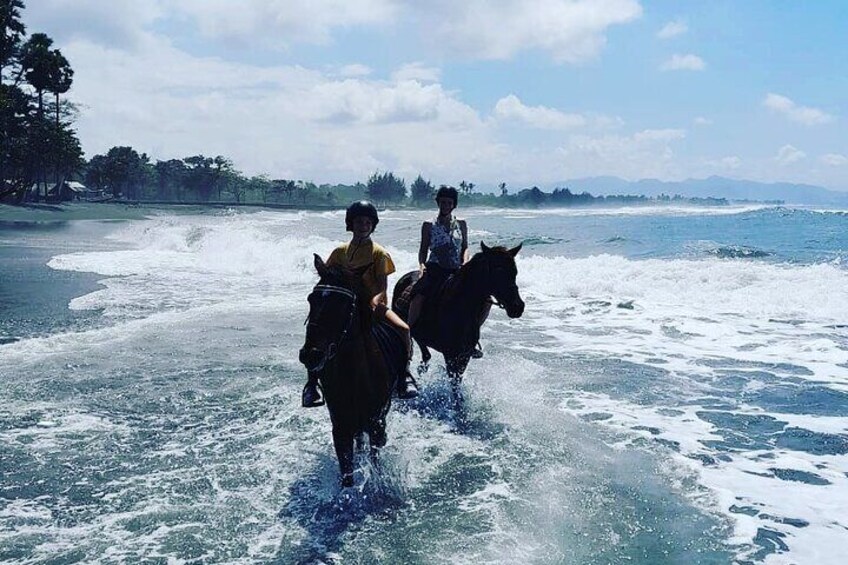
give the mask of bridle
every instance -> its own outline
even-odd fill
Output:
[[[498,308],[506,310],[507,307],[498,300],[494,295],[495,294],[491,294],[486,298],[486,302],[493,305],[497,306]],[[487,259],[485,264],[486,266],[486,276],[488,280],[492,280],[492,268],[490,260]],[[518,288],[517,284],[513,283],[509,289],[506,290],[518,292]]]
[[[317,367],[312,370],[317,372],[323,370],[327,363],[331,361],[338,352],[341,345],[345,339],[352,326],[353,319],[356,312],[357,304],[357,298],[354,292],[346,288],[334,285],[318,284],[313,289],[309,296],[316,295],[316,292],[325,297],[328,293],[335,293],[343,295],[350,300],[350,311],[343,329],[337,339],[328,345],[326,353]],[[311,319],[313,313],[310,308],[310,313],[307,317],[305,324],[307,328],[311,326],[321,328],[321,325]]]

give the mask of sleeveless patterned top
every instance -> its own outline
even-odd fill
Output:
[[[445,226],[438,222],[438,217],[433,221],[430,233],[430,253],[428,259],[428,263],[436,263],[441,267],[445,269],[454,270],[459,269],[462,264],[461,252],[462,248],[462,233],[458,220],[452,216],[449,226]]]

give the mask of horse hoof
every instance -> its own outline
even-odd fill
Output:
[[[348,475],[344,475],[341,480],[341,486],[344,488],[352,487],[354,484],[354,479],[352,474]]]

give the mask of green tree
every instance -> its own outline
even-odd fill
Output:
[[[375,172],[369,179],[367,185],[367,193],[370,198],[378,203],[394,203],[402,201],[406,196],[406,188],[404,180],[395,176],[390,172],[381,173]]]
[[[156,198],[160,200],[172,200],[170,199],[182,200],[182,196],[183,188],[187,172],[187,168],[184,162],[178,159],[172,159],[165,161],[157,161],[154,166],[154,171],[156,191]]]
[[[0,36],[0,85],[3,85],[3,77],[4,71],[16,61],[21,42],[25,34],[25,26],[21,20],[21,16],[20,12],[24,7],[22,0],[0,0],[0,32],[3,32]]]
[[[198,155],[183,159],[188,171],[185,185],[191,190],[203,201],[209,201],[214,193],[217,197],[220,201],[221,193],[229,174],[234,171],[232,161],[220,155],[213,158]]]
[[[410,186],[411,198],[414,204],[430,203],[434,195],[434,187],[428,179],[426,182],[420,174]]]
[[[0,130],[0,189],[0,199],[11,198],[12,203],[20,203],[26,196],[29,189],[35,181],[37,146],[37,133],[35,127],[35,115],[31,99],[22,89],[14,85],[0,85],[0,118],[3,126]]]
[[[85,177],[86,182],[98,188],[108,190],[113,197],[137,200],[141,198],[143,186],[148,182],[150,174],[148,168],[149,158],[145,153],[140,154],[130,147],[126,146],[117,146],[110,149],[106,155],[96,155],[89,161]]]

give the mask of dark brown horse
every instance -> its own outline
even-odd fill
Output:
[[[517,271],[515,257],[521,248],[489,247],[481,242],[481,252],[476,254],[432,296],[427,299],[421,314],[412,330],[412,336],[421,349],[422,363],[425,368],[431,357],[429,347],[443,354],[453,390],[459,400],[459,386],[472,354],[473,350],[479,339],[481,323],[490,304],[495,304],[505,309],[509,318],[518,318],[523,314],[524,306],[516,283]],[[407,319],[411,287],[418,279],[418,270],[404,274],[395,286],[392,307],[403,319]]]
[[[372,337],[373,314],[361,284],[361,273],[367,266],[357,272],[326,266],[319,256],[315,254],[314,263],[320,279],[308,298],[309,306],[305,342],[299,354],[300,362],[311,372],[318,372],[332,424],[333,441],[341,472],[343,486],[353,486],[354,440],[367,433],[373,458],[386,442],[386,428],[385,417],[389,409],[395,374],[388,369]]]

